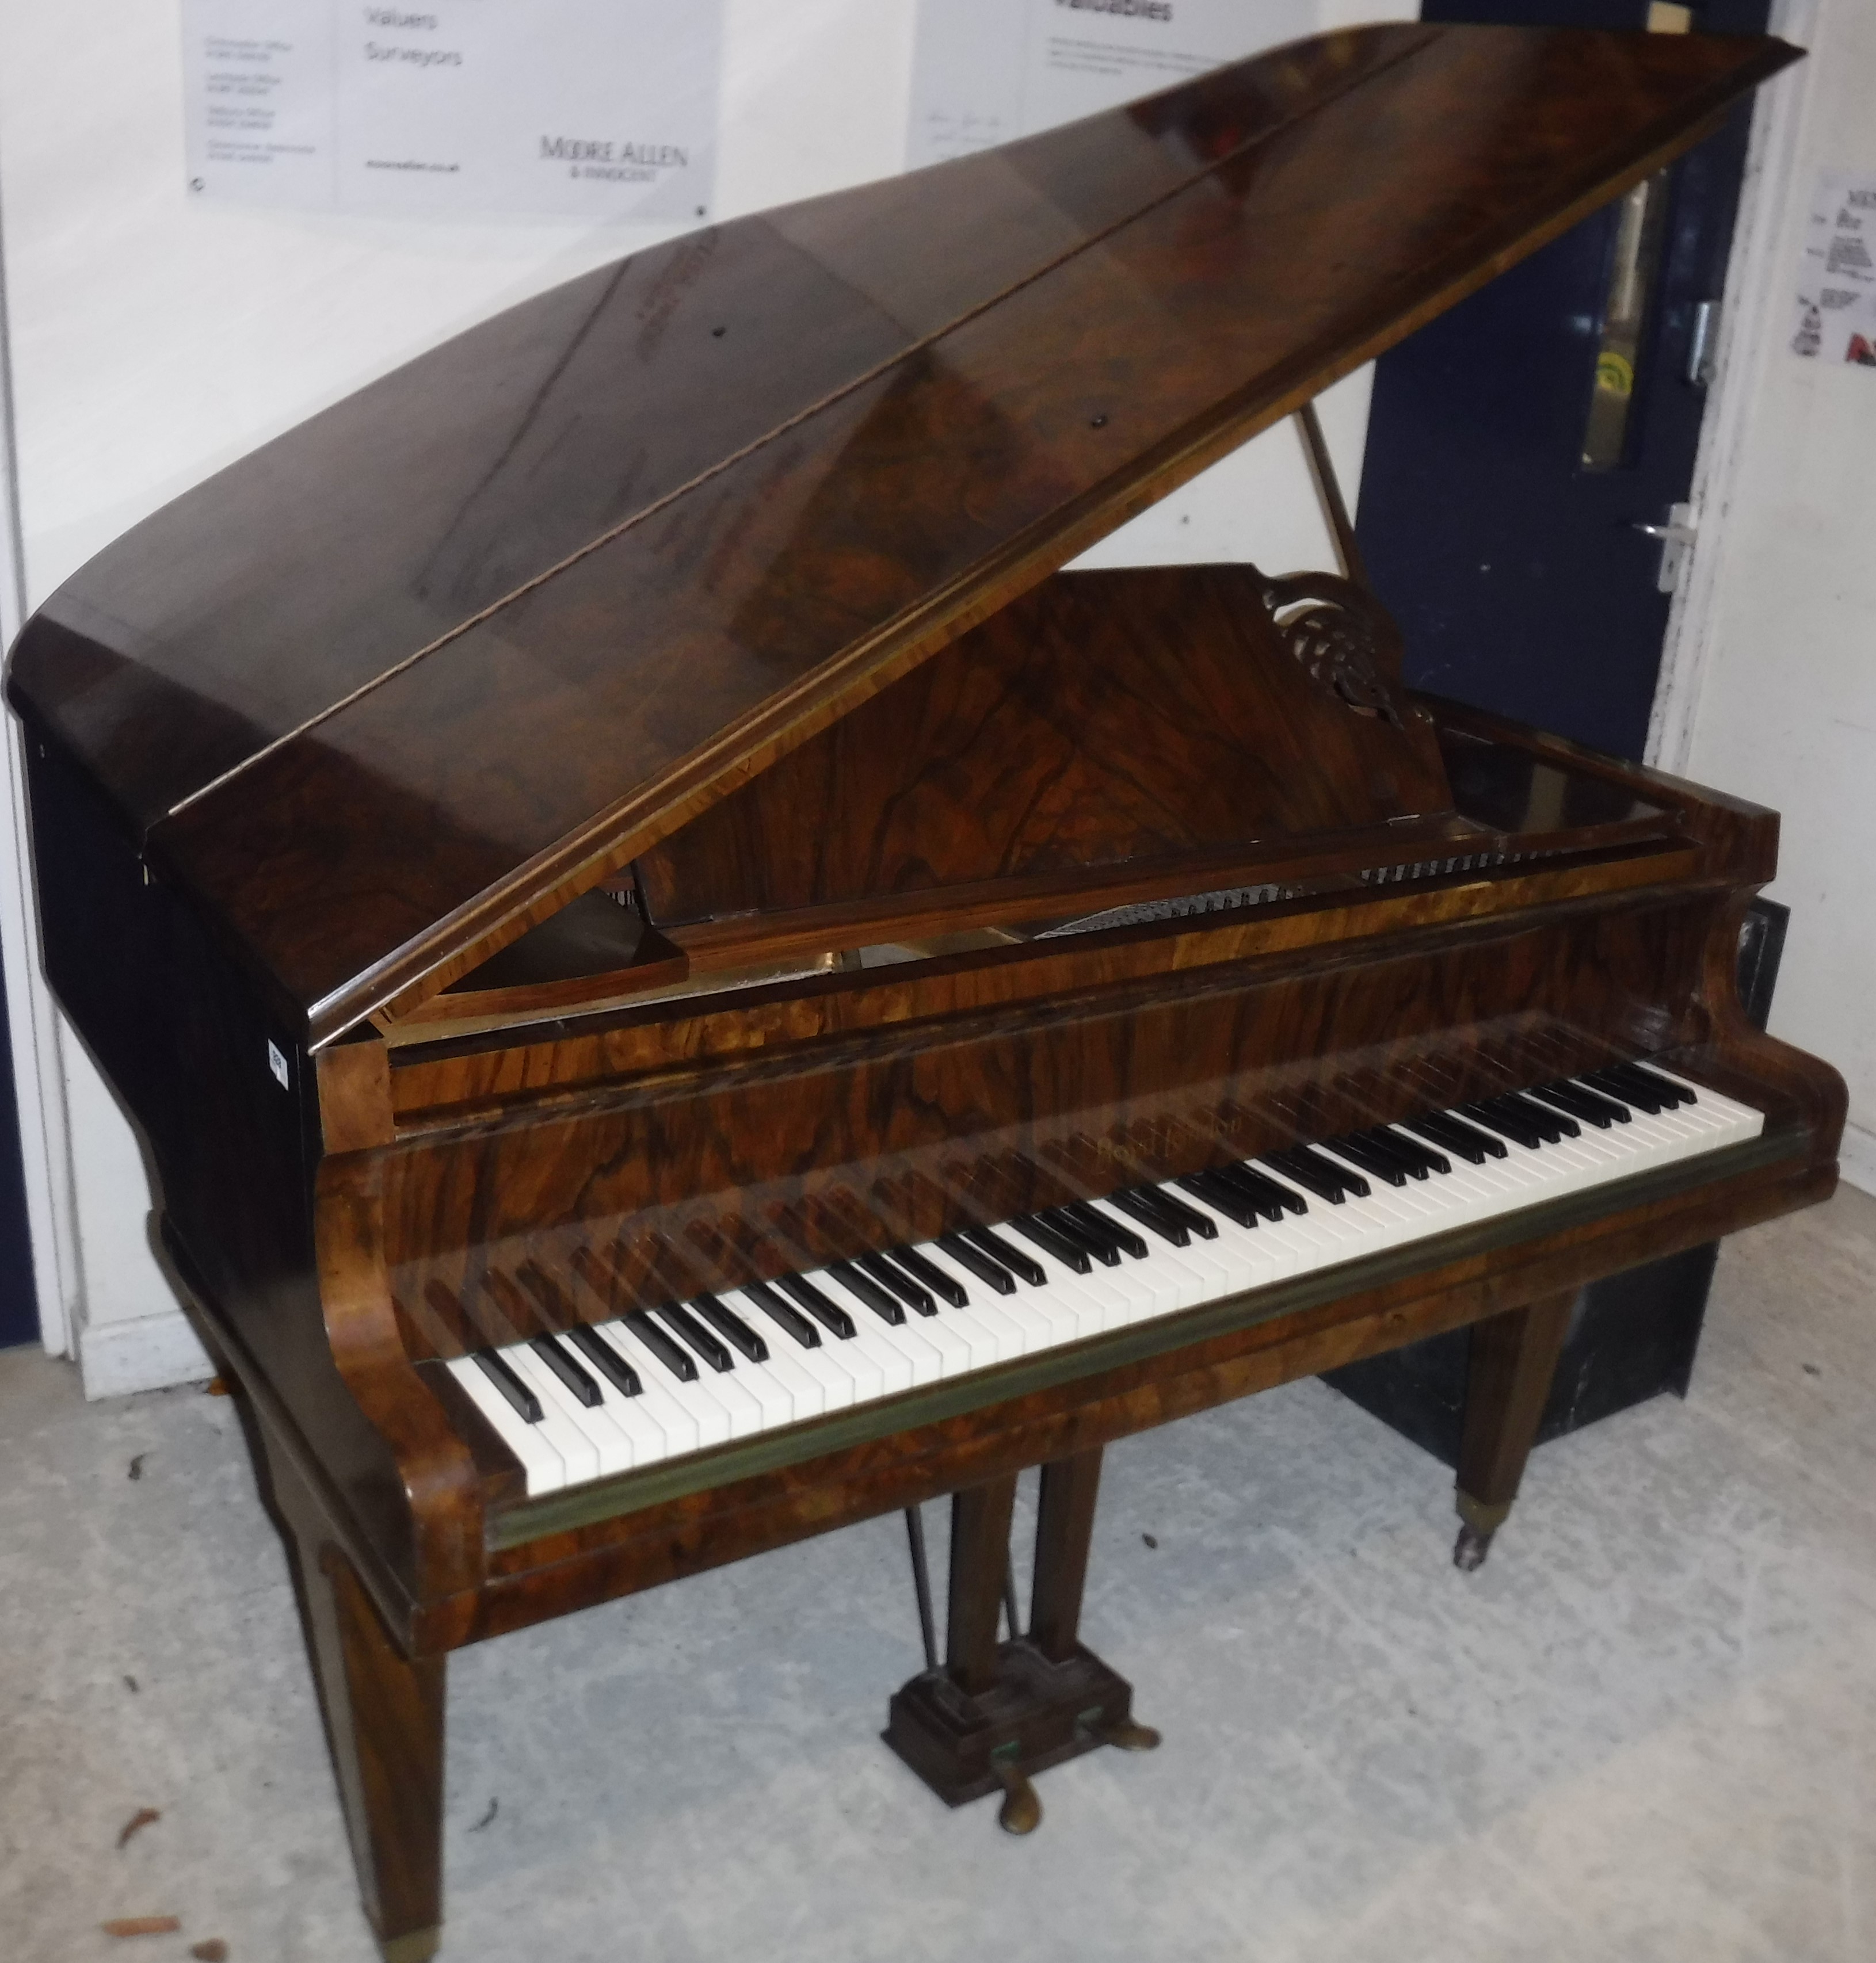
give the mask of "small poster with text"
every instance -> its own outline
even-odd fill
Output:
[[[907,158],[909,168],[938,162],[1055,126],[1166,88],[1215,67],[1310,34],[1315,24],[1312,0],[919,0]]]
[[[1808,217],[1801,255],[1791,349],[1800,358],[1876,368],[1876,174],[1821,173]]]
[[[358,0],[184,0],[188,187],[193,195],[294,207],[470,217],[505,213],[691,223],[708,216],[714,199],[724,0],[422,0],[413,5]]]

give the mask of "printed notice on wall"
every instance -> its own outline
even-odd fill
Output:
[[[184,0],[185,101],[190,191],[197,196],[291,206],[465,216],[508,212],[679,221],[708,216],[714,194],[723,0],[423,0],[414,5],[349,0]]]
[[[919,0],[906,162],[910,168],[949,159],[1046,129],[1165,89],[1212,68],[1310,34],[1314,24],[1312,0]]]
[[[1876,369],[1876,174],[1821,174],[1806,229],[1799,269],[1791,351],[1801,357],[1833,363],[1850,363]]]

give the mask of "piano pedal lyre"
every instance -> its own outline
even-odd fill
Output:
[[[1098,1449],[1044,1466],[1030,1628],[1020,1632],[1008,1548],[1016,1478],[1012,1474],[954,1495],[945,1654],[938,1659],[922,1520],[916,1508],[907,1510],[908,1529],[927,1667],[893,1695],[883,1740],[950,1806],[1000,1792],[999,1824],[1006,1832],[1026,1835],[1040,1824],[1043,1810],[1032,1780],[1042,1770],[1108,1744],[1134,1753],[1157,1747],[1160,1734],[1133,1718],[1130,1685],[1078,1641],[1077,1628],[1101,1462]],[[1010,1634],[998,1641],[999,1619],[1006,1616]]]

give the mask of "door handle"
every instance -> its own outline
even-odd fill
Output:
[[[1631,528],[1660,543],[1663,547],[1656,585],[1660,591],[1672,594],[1677,590],[1681,574],[1698,536],[1698,514],[1692,504],[1677,503],[1670,506],[1666,523],[1631,522]]]
[[[1690,386],[1703,389],[1709,387],[1714,379],[1717,319],[1719,303],[1714,299],[1700,301],[1694,309],[1685,379]]]

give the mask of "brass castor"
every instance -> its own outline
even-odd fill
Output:
[[[1455,1567],[1464,1572],[1476,1571],[1485,1563],[1493,1535],[1489,1532],[1482,1532],[1468,1523],[1461,1526],[1455,1542],[1453,1557]]]
[[[441,1942],[441,1926],[435,1926],[428,1928],[412,1931],[399,1936],[380,1941],[379,1946],[383,1963],[426,1963],[436,1955]]]

